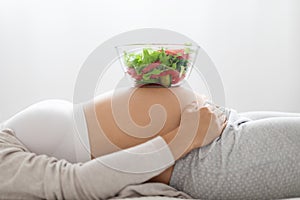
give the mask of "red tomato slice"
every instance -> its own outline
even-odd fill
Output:
[[[172,50],[165,50],[166,54],[171,55],[177,56],[176,55],[180,54],[182,55],[177,57],[180,59],[187,59],[189,58],[189,54],[185,54],[184,51],[184,49],[176,49]]]
[[[134,68],[128,68],[127,71],[128,74],[133,78],[137,80],[141,80],[142,79],[142,75],[138,75],[135,70]]]
[[[152,70],[157,67],[162,63],[159,62],[154,62],[156,63],[152,63],[150,64],[142,70],[142,73],[146,73]]]

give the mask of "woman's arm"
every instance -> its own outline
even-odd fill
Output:
[[[180,126],[176,129],[169,133],[163,136],[165,140],[168,144],[176,160],[184,156],[188,153],[194,149],[204,146],[210,143],[218,137],[219,137],[226,125],[226,121],[224,121],[223,115],[219,116],[215,113],[211,107],[200,107],[196,104],[190,104],[183,112],[181,118]],[[162,182],[168,185],[173,171],[173,166],[172,166],[159,175],[151,179],[150,181],[155,182]]]
[[[12,131],[8,130],[0,131],[0,174],[1,180],[6,180],[0,182],[0,198],[3,199],[100,199],[106,199],[113,196],[126,185],[142,183],[157,175],[174,163],[173,155],[167,146],[164,140],[160,136],[145,143],[129,149],[100,157],[83,164],[72,164],[64,160],[58,160],[53,157],[49,157],[45,155],[37,155],[28,151],[15,137]]]
[[[209,131],[215,134],[207,136],[208,128],[211,119],[216,116],[206,107],[198,110],[197,107],[201,107],[205,99],[191,91],[181,87],[172,89],[164,88],[137,88],[124,90],[98,97],[95,101],[86,105],[86,113],[92,156],[97,157],[103,155],[143,143],[159,135],[163,137],[168,144],[176,160],[195,148],[207,144],[218,136],[221,132]],[[152,130],[145,131],[141,128],[135,136],[129,135],[136,130],[126,132],[126,124],[134,122],[142,127],[150,124],[155,129],[157,124],[151,120],[151,117],[162,120],[166,119],[163,125],[155,135]],[[172,172],[172,167],[151,181],[168,183]],[[159,105],[165,110],[165,115],[157,110],[149,115],[149,111],[152,105]],[[122,120],[130,118],[133,120],[122,124]],[[191,102],[198,102],[191,106]],[[150,135],[145,138],[145,133]],[[217,126],[218,123],[211,123]],[[198,120],[201,116],[202,120]]]

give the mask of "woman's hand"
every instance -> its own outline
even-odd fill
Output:
[[[219,136],[226,125],[225,117],[223,113],[219,114],[216,109],[212,106],[202,106],[207,104],[196,102],[187,106],[183,111],[181,115],[181,121],[179,127],[168,133],[162,136],[167,143],[176,161],[194,149],[204,146],[210,143]],[[172,166],[158,176],[150,180],[152,182],[160,182],[168,184],[172,174],[173,168]],[[201,107],[197,108],[199,104]]]
[[[220,136],[223,130],[226,125],[225,117],[223,113],[219,113],[214,107],[209,105],[207,106],[198,107],[198,103],[194,102],[186,107],[183,111],[181,117],[181,121],[179,127],[164,136],[163,137],[168,144],[176,160],[180,158],[188,153],[194,149],[204,146],[210,143],[215,139]]]
[[[227,123],[225,114],[223,112],[219,112],[218,110],[219,109],[214,106],[203,104],[205,105],[197,109],[197,106],[195,106],[198,112],[199,116],[199,122],[198,120],[199,125],[197,130],[197,134],[193,142],[192,148],[198,148],[207,145],[220,136]]]

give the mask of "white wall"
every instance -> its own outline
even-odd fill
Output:
[[[198,42],[206,51],[215,63],[223,79],[226,95],[227,106],[235,108],[240,111],[255,110],[276,110],[300,112],[300,58],[300,0],[230,0],[226,1],[210,0],[205,1],[195,0],[176,1],[172,0],[98,0],[92,1],[80,0],[53,0],[49,1],[31,0],[1,0],[0,8],[0,121],[7,118],[28,105],[42,99],[57,98],[72,100],[74,82],[81,65],[92,50],[109,38],[122,32],[138,28],[152,27],[170,29],[184,34]]]

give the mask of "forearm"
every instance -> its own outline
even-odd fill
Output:
[[[182,134],[184,130],[185,131],[189,131],[188,130],[177,127],[177,128],[168,133],[163,135],[162,137],[168,145],[175,159],[176,160],[177,160],[184,156],[194,148],[192,141],[193,139],[189,140],[191,141],[186,140],[184,140],[190,138],[188,137],[182,140],[174,137]],[[169,184],[172,174],[174,167],[174,165],[173,165],[157,176],[151,179],[150,182],[159,182],[167,184]],[[190,133],[186,132],[186,136]],[[192,131],[191,129],[190,132]]]
[[[170,167],[157,176],[149,180],[149,182],[159,182],[167,184],[169,184],[169,180],[170,181],[174,166],[172,166]],[[162,136],[162,137],[165,141],[168,144],[172,143],[171,142],[174,138],[179,128],[177,128],[172,131]],[[177,155],[178,154],[176,150],[176,148],[170,148],[171,151],[176,161],[179,158]],[[177,156],[177,159],[176,158]]]
[[[127,185],[132,184],[142,183],[159,174],[174,163],[174,159],[171,152],[166,148],[161,148],[167,145],[162,138],[156,138],[146,143],[127,150],[118,152],[95,159],[84,164],[71,164],[64,160],[59,160],[43,155],[36,155],[27,151],[14,137],[6,134],[0,134],[0,172],[1,180],[5,180],[0,183],[0,199],[19,199],[17,198],[33,199],[105,199],[116,194],[120,190]],[[162,149],[158,153],[157,149]]]
[[[97,193],[106,199],[108,197],[112,196],[127,185],[142,183],[163,172],[167,168],[174,164],[174,158],[162,138],[156,138],[148,142],[126,150],[118,152],[95,159],[88,163],[83,165],[82,171],[81,181],[86,182],[90,181],[91,183],[87,189],[91,191],[87,193]],[[100,174],[104,176],[95,176],[95,174]]]

